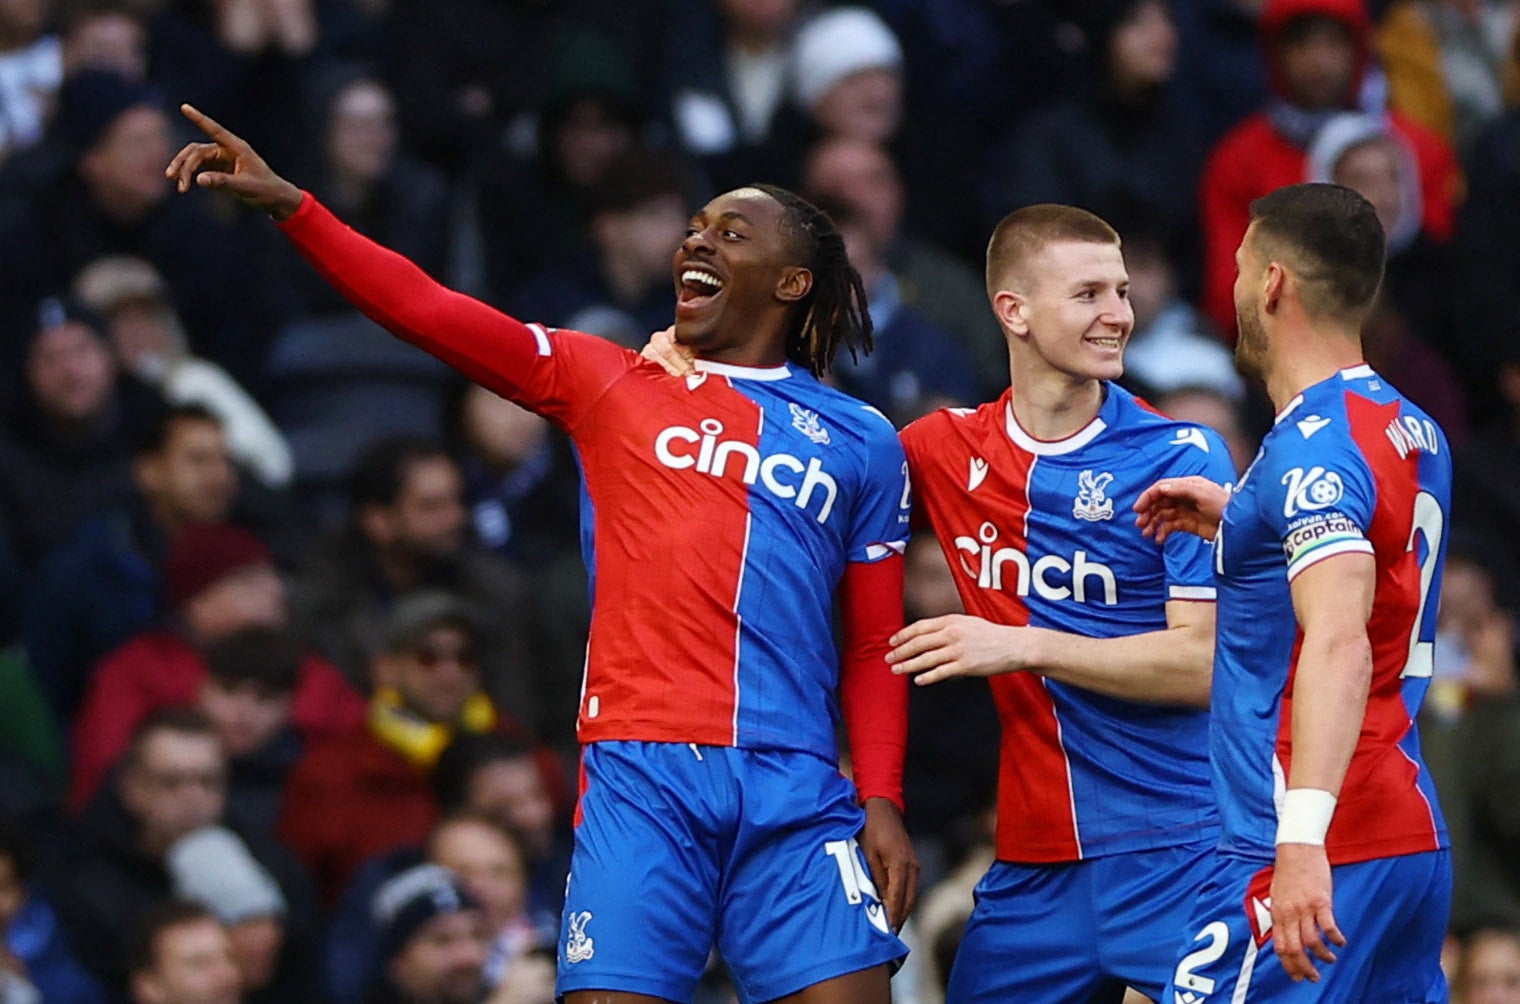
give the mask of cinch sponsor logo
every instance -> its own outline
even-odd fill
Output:
[[[674,425],[661,431],[654,440],[656,457],[662,465],[676,470],[693,469],[699,473],[719,478],[736,476],[746,485],[762,484],[772,495],[789,500],[806,512],[815,501],[822,501],[815,518],[821,524],[828,519],[838,493],[837,482],[825,472],[821,461],[815,457],[804,461],[790,454],[780,453],[762,456],[754,446],[743,441],[722,439],[723,424],[714,418],[699,422],[700,430]]]
[[[982,588],[1002,591],[1009,587],[1017,595],[1026,597],[1032,594],[1041,598],[1056,601],[1073,599],[1077,602],[1087,602],[1089,583],[1095,580],[1102,586],[1102,603],[1114,606],[1117,602],[1116,578],[1112,569],[1100,562],[1089,560],[1086,551],[1077,550],[1070,560],[1057,555],[1045,555],[1032,562],[1024,551],[1011,547],[995,547],[1000,532],[991,522],[983,522],[976,537],[956,536],[955,545],[960,554],[960,566]]]

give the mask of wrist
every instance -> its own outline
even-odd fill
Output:
[[[1278,824],[1275,843],[1279,845],[1287,843],[1323,846],[1337,803],[1336,796],[1327,791],[1309,788],[1293,788],[1285,792],[1278,815]]]
[[[1007,672],[1041,672],[1048,664],[1052,634],[1045,629],[1025,626],[1023,627],[1006,627],[1010,643],[1003,649],[1006,653],[1003,670]]]

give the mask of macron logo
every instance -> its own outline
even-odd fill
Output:
[[[1317,432],[1331,424],[1331,420],[1317,415],[1310,415],[1296,423],[1299,430],[1306,440],[1310,438]]]
[[[970,460],[969,469],[968,492],[973,492],[984,480],[989,470],[989,464],[984,458],[975,457]]]
[[[1197,447],[1206,453],[1210,452],[1209,444],[1202,430],[1195,427],[1180,430],[1170,444],[1182,446],[1189,445]]]

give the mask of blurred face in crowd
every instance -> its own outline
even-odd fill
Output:
[[[896,234],[903,213],[904,193],[901,178],[889,154],[880,144],[857,138],[832,137],[815,146],[806,165],[803,187],[809,199],[844,203],[855,209],[880,245],[886,246]]]
[[[176,320],[167,306],[158,300],[138,298],[124,301],[112,308],[107,320],[111,340],[119,358],[128,369],[138,372],[149,366],[166,363],[185,354]]]
[[[1134,7],[1128,17],[1118,25],[1111,38],[1109,48],[1110,72],[1120,92],[1144,91],[1164,84],[1171,79],[1174,70],[1178,40],[1176,29],[1164,0],[1146,0]]]
[[[381,655],[379,659],[379,680],[382,685],[395,688],[409,708],[430,722],[452,722],[458,718],[468,699],[480,689],[478,645],[468,631],[458,626],[444,623],[428,628],[417,641],[402,650]]]
[[[1389,137],[1380,137],[1366,141],[1347,150],[1335,164],[1332,180],[1358,192],[1372,204],[1386,234],[1392,233],[1402,216],[1404,205],[1404,189],[1400,181],[1404,162],[1396,141]]]
[[[333,103],[326,142],[329,163],[337,176],[351,182],[372,184],[381,180],[392,166],[398,140],[394,102],[386,88],[376,80],[358,80],[341,90]]]
[[[1483,932],[1473,938],[1466,949],[1462,967],[1463,1003],[1468,1004],[1520,1004],[1520,938],[1509,932]]]
[[[244,680],[229,686],[209,676],[202,684],[200,705],[214,723],[227,757],[235,758],[248,756],[264,748],[291,722],[292,697],[291,693],[269,693],[251,681]]]
[[[63,58],[66,77],[86,68],[113,71],[130,80],[143,81],[147,79],[147,46],[145,29],[138,19],[122,11],[100,10],[83,15],[71,26],[63,39]]]
[[[467,516],[463,502],[463,481],[456,464],[446,456],[433,456],[412,461],[404,472],[400,490],[393,504],[369,506],[364,515],[363,524],[372,542],[381,550],[411,557],[440,559],[455,555],[463,545]]]
[[[1310,17],[1288,25],[1283,31],[1277,49],[1277,59],[1289,100],[1300,107],[1310,110],[1327,110],[1347,106],[1351,101],[1356,72],[1357,48],[1349,27],[1329,17]]]
[[[494,469],[510,470],[535,453],[543,443],[550,429],[547,420],[476,384],[472,384],[465,393],[462,420],[465,435],[478,456]],[[662,255],[662,273],[668,263]]]
[[[242,999],[240,980],[227,935],[219,922],[208,917],[169,926],[160,932],[154,943],[154,964],[150,970],[135,975],[132,980],[133,998],[141,1004],[238,1004]]]
[[[173,525],[220,522],[226,518],[237,492],[237,476],[226,450],[224,435],[218,423],[200,418],[185,417],[173,421],[161,451],[140,457],[134,467],[134,475],[156,515]]]
[[[143,738],[134,759],[128,763],[122,777],[121,797],[131,815],[139,822],[145,847],[161,853],[178,838],[220,820],[225,806],[226,786],[226,763],[217,738],[211,735],[160,727]]]
[[[86,423],[100,413],[110,400],[116,379],[116,369],[108,348],[97,334],[85,323],[71,320],[51,327],[34,338],[27,356],[27,380],[37,404],[46,415],[66,424]]]
[[[288,620],[289,610],[284,585],[274,567],[266,563],[245,565],[230,572],[184,603],[181,612],[193,632],[202,642],[219,639],[235,632],[254,627],[283,627]]]
[[[499,930],[526,911],[527,897],[525,867],[521,852],[512,837],[501,828],[485,821],[465,818],[444,824],[433,837],[430,849],[430,860],[454,873],[485,910],[493,930]]]
[[[575,100],[550,139],[555,160],[567,180],[576,187],[585,188],[592,186],[599,180],[608,164],[631,147],[634,137],[631,128],[613,109],[604,98],[589,95]]]
[[[0,49],[26,44],[38,38],[48,18],[49,6],[46,0],[0,0]]]
[[[667,193],[646,200],[626,210],[602,212],[594,222],[594,234],[605,258],[616,262],[613,268],[624,270],[629,278],[646,288],[665,281],[668,277],[671,249],[680,243],[688,215],[688,205],[679,194]]]
[[[488,957],[490,935],[485,914],[476,908],[455,913],[438,915],[423,924],[390,964],[390,976],[408,999],[429,1004],[476,1004],[483,986],[483,969]]]
[[[799,5],[799,0],[720,0],[720,7],[726,23],[733,34],[747,40],[778,40],[795,19]]]
[[[526,853],[531,857],[542,855],[550,848],[554,833],[554,808],[537,765],[531,756],[526,756],[492,761],[477,768],[470,777],[467,794],[468,808],[497,821],[517,837]]]
[[[278,919],[271,917],[257,917],[242,921],[227,928],[227,935],[233,961],[240,976],[241,985],[251,991],[268,986],[275,977],[284,940],[284,926]]]
[[[902,79],[899,69],[884,67],[876,67],[859,71],[843,78],[827,90],[812,110],[812,117],[824,133],[880,143],[888,141],[897,133],[902,117]]]
[[[1129,276],[1118,244],[1079,241],[1051,241],[1030,257],[1021,275],[1012,281],[1020,288],[998,294],[999,318],[1015,337],[1027,340],[1041,366],[1080,379],[1116,379],[1123,374],[1123,351],[1135,321],[1128,297]]]
[[[138,106],[121,113],[80,160],[79,170],[98,206],[108,215],[121,220],[134,221],[167,197],[170,191],[163,178],[163,165],[171,154],[169,121],[164,112],[154,107]]]

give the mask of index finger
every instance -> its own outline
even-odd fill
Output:
[[[188,103],[181,103],[180,110],[185,116],[212,139],[219,143],[230,146],[237,145],[243,145],[243,141],[237,136],[218,122]]]
[[[895,648],[901,646],[909,641],[934,631],[941,627],[945,617],[940,617],[921,619],[910,624],[899,630],[889,639],[888,644]]]

